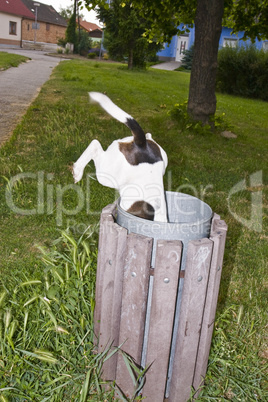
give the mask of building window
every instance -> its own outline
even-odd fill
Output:
[[[15,22],[10,21],[9,24],[9,34],[12,35],[17,35],[17,23]]]
[[[50,29],[50,24],[48,23],[46,23],[46,30],[49,31]]]
[[[230,47],[235,48],[238,44],[238,39],[229,38],[225,38],[223,41],[223,47]]]

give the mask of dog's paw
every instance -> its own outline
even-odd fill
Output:
[[[84,168],[75,163],[74,163],[72,171],[73,175],[73,176],[75,183],[79,182],[82,179]]]

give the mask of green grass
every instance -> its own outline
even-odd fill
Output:
[[[21,55],[13,54],[1,51],[0,54],[0,70],[5,70],[11,67],[16,67],[20,64],[29,60],[29,58]]]
[[[265,339],[265,327],[267,320],[267,164],[267,103],[225,95],[218,95],[218,115],[225,113],[225,122],[232,126],[237,139],[228,139],[216,134],[204,133],[198,136],[191,127],[182,129],[179,123],[168,114],[175,104],[184,102],[187,97],[190,74],[155,70],[129,72],[124,65],[73,60],[63,62],[56,68],[7,144],[0,149],[0,204],[1,220],[0,227],[1,283],[4,296],[1,315],[2,324],[1,335],[6,348],[0,358],[0,368],[5,373],[0,387],[19,387],[22,395],[30,400],[42,400],[40,394],[52,398],[52,391],[63,397],[71,383],[78,395],[86,380],[89,369],[80,358],[83,353],[97,371],[101,369],[101,365],[92,358],[92,318],[95,257],[93,244],[90,251],[94,257],[90,268],[91,278],[84,277],[79,286],[91,289],[85,303],[70,314],[70,324],[59,308],[73,287],[73,281],[82,264],[73,261],[71,286],[65,286],[66,273],[62,258],[54,262],[64,283],[42,259],[38,245],[55,251],[55,238],[61,254],[67,254],[69,260],[73,258],[75,246],[67,247],[68,242],[58,234],[68,226],[76,243],[89,225],[94,227],[98,222],[101,209],[117,197],[116,192],[100,185],[94,178],[94,163],[90,163],[81,182],[74,187],[70,168],[93,138],[99,139],[105,149],[115,139],[130,135],[128,129],[88,101],[88,91],[106,92],[113,101],[138,120],[140,124],[167,152],[169,163],[165,177],[165,189],[189,193],[205,200],[228,224],[228,230],[218,308],[217,322],[210,357],[206,386],[201,392],[199,400],[266,400],[268,396],[264,381],[264,372],[267,361],[267,343]],[[251,199],[257,191],[262,197],[262,219],[254,230],[254,224],[243,225],[235,217],[249,221],[251,216]],[[54,322],[39,296],[44,296],[51,287],[55,295],[52,312],[56,318]],[[81,350],[76,360],[82,362],[76,369],[69,358],[88,330],[87,347]],[[246,188],[228,199],[231,189],[244,179]],[[40,361],[41,348],[53,354],[45,354],[45,359],[57,359],[58,364]],[[27,342],[23,337],[25,313],[33,305],[27,322]],[[96,378],[92,382],[92,398],[97,398],[99,384]],[[75,321],[76,315],[85,316],[86,325],[83,330]],[[53,285],[46,287],[44,276],[49,270]],[[66,329],[69,334],[56,332],[48,328],[55,328],[56,324]],[[84,194],[84,202],[78,207],[77,193]],[[18,361],[14,366],[8,358],[7,350]],[[10,310],[14,316],[7,327],[7,315]],[[258,177],[260,182],[249,182],[255,172]],[[21,374],[26,366],[29,371],[29,379]],[[43,284],[21,284],[37,279]],[[9,332],[12,321],[15,329],[11,338]],[[78,255],[86,252],[81,242]],[[37,296],[31,304],[22,307],[32,298]],[[56,381],[60,375],[57,370],[67,375]],[[36,375],[41,370],[38,388]],[[28,356],[23,351],[36,353]],[[65,358],[68,364],[61,368]],[[77,287],[76,298],[80,294]],[[68,385],[56,389],[61,384]],[[71,332],[69,325],[76,330]]]

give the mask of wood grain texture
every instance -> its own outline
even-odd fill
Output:
[[[148,290],[150,266],[152,249],[152,239],[147,237],[132,233],[127,236],[127,248],[124,268],[123,289],[119,343],[123,344],[122,349],[132,357],[139,366],[141,362],[141,358],[144,332]],[[116,378],[116,382],[123,390],[127,395],[133,395],[134,389],[133,383],[122,357],[119,354]]]
[[[146,397],[146,401],[151,402],[163,402],[163,398],[165,391],[170,350],[177,293],[180,268],[182,245],[180,241],[170,241],[160,240],[157,243],[156,256],[156,263],[154,271],[154,279],[150,320],[147,355],[147,365],[152,364],[146,375],[146,380],[142,395]]]
[[[96,336],[95,340],[97,345],[100,329],[100,317],[101,313],[102,293],[102,282],[104,271],[102,268],[104,262],[107,258],[109,251],[106,247],[109,235],[109,230],[106,226],[107,222],[114,222],[113,214],[115,209],[115,204],[108,204],[102,211],[100,219],[99,243],[98,248],[98,256],[97,267],[96,284],[95,299],[94,322],[94,332]]]
[[[196,390],[198,390],[202,384],[206,374],[209,355],[214,325],[219,290],[220,284],[223,260],[226,236],[227,232],[227,226],[225,222],[221,220],[219,216],[215,214],[212,224],[212,229],[210,238],[213,242],[213,248],[210,272],[205,306],[202,327],[197,358],[194,378],[193,385]],[[196,398],[198,395],[197,391]]]
[[[102,216],[101,225],[101,233],[100,241],[101,257],[98,262],[97,284],[98,290],[96,301],[95,316],[95,332],[98,339],[98,352],[104,352],[108,347],[113,346],[117,347],[119,344],[119,330],[121,310],[121,306],[123,279],[123,272],[125,257],[127,234],[127,230],[114,223],[109,213],[107,216]],[[117,359],[117,353],[103,363],[103,373],[102,378],[106,380],[115,380]]]
[[[193,380],[201,328],[208,281],[213,243],[210,239],[203,239],[189,242],[187,255],[184,284],[182,295],[180,318],[175,353],[174,364],[169,397],[170,402],[186,402],[190,397]]]

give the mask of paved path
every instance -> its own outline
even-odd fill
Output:
[[[42,86],[49,78],[53,69],[62,59],[46,56],[45,52],[40,51],[6,48],[0,46],[0,51],[3,51],[11,53],[21,54],[31,58],[29,62],[20,64],[18,67],[13,67],[4,71],[0,71],[0,146],[10,137],[14,129],[21,119],[34,99],[38,94]]]
[[[166,70],[172,71],[181,66],[181,62],[175,61],[171,61],[169,62],[164,62],[150,67],[157,69]]]

